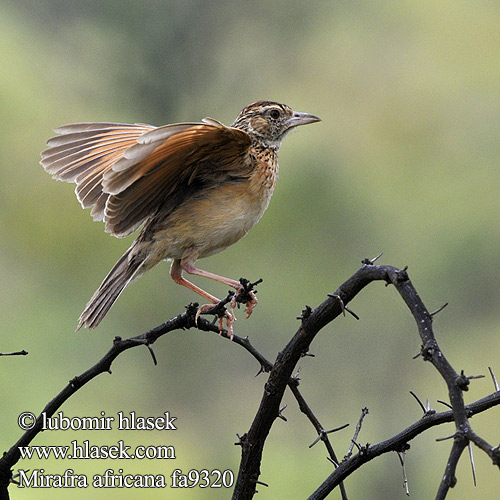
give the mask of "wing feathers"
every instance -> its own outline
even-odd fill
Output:
[[[89,208],[102,198],[102,175],[120,159],[125,151],[136,142],[137,138],[155,127],[148,125],[133,125],[114,123],[81,123],[68,125],[56,129],[56,133],[63,134],[50,139],[47,144],[49,148],[42,153],[41,164],[55,179],[70,182],[75,182],[77,186],[76,191],[77,197],[84,208]],[[108,196],[106,193],[99,206],[92,211],[92,216],[98,220],[103,220],[103,205]]]
[[[81,122],[79,123],[69,124],[61,126],[55,129],[54,128],[54,132],[60,135],[63,135],[75,132],[82,132],[95,130],[120,129],[127,129],[125,128],[135,129],[139,127],[154,128],[149,125],[138,123],[140,124],[131,124],[111,122]]]
[[[170,137],[200,126],[200,123],[185,123],[168,125],[147,132],[137,139],[137,143],[130,147],[125,153],[122,158],[113,168],[113,172],[120,172],[128,169],[149,156],[156,148],[167,141]],[[173,154],[172,146],[173,145],[169,144],[169,149]]]
[[[48,140],[48,149],[43,152],[41,164],[55,179],[77,183],[76,194],[84,209],[93,206],[91,214],[96,220],[105,220],[107,231],[117,236],[123,236],[135,230],[163,204],[170,199],[180,204],[193,190],[189,187],[197,179],[207,186],[230,176],[245,175],[241,168],[241,158],[248,154],[251,141],[249,135],[238,129],[227,127],[212,119],[205,119],[203,123],[179,123],[156,128],[149,125],[138,124],[132,125],[116,123],[85,123],[65,125],[55,130],[60,135]]]

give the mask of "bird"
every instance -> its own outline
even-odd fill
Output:
[[[278,176],[278,152],[285,136],[296,127],[320,121],[316,115],[295,111],[283,103],[261,100],[245,106],[229,127],[210,117],[197,122],[175,123],[158,127],[140,123],[132,124],[105,122],[75,123],[55,128],[56,136],[48,140],[47,147],[41,154],[41,165],[56,180],[76,183],[75,193],[83,208],[91,208],[92,219],[104,222],[106,232],[117,237],[124,237],[140,229],[138,236],[108,274],[87,304],[78,321],[77,329],[97,327],[125,288],[163,260],[171,260],[170,275],[174,282],[197,293],[209,302],[197,310],[198,314],[219,303],[219,299],[186,279],[182,272],[214,280],[235,289],[235,296],[243,292],[242,282],[214,274],[195,267],[197,259],[208,257],[224,250],[242,238],[260,219],[269,204]],[[249,291],[245,309],[248,318],[258,302],[253,291]],[[230,311],[225,312],[228,329],[232,337],[235,300],[233,295]]]

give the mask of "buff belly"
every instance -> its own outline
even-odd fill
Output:
[[[144,238],[139,238],[135,254],[144,252],[147,256],[145,264],[148,269],[157,264],[160,260],[169,259],[179,259],[191,255],[201,258],[216,254],[233,244],[242,238],[262,216],[268,205],[272,194],[270,189],[268,196],[257,197],[250,193],[244,182],[240,184],[229,184],[208,190],[203,195],[180,206],[164,220],[150,221],[152,225],[144,230]],[[148,238],[147,234],[154,235],[152,240]]]

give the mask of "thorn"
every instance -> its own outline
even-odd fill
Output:
[[[286,403],[284,406],[279,409],[279,412],[278,417],[286,422],[287,420],[286,418],[282,413],[287,407]]]
[[[332,458],[328,456],[327,458],[326,456],[327,460],[328,460],[336,467],[334,468],[338,468],[339,464]]]
[[[410,393],[415,399],[418,403],[425,415],[426,409],[421,401],[418,397],[414,392],[410,390]]]
[[[253,480],[253,481],[255,484],[259,484],[265,486],[265,487],[269,487],[269,485],[265,483],[258,480]]]
[[[147,347],[152,357],[154,365],[156,366],[158,365],[156,357],[151,344],[146,344]]]
[[[442,400],[437,400],[437,402],[442,404],[449,408],[449,409],[453,409],[451,405],[451,404],[448,403]]]
[[[474,486],[477,486],[476,477],[475,466],[474,462],[472,446],[470,441],[469,440],[468,445],[469,457],[470,459],[472,471],[473,481]]]
[[[333,432],[337,432],[346,428],[351,424],[347,423],[336,428],[326,431],[326,434],[333,433]]]
[[[315,354],[307,352],[303,353],[301,353],[301,357],[315,357]]]
[[[314,442],[309,445],[309,448],[311,448],[321,440],[325,441],[328,434],[339,431],[349,426],[348,422],[336,428],[334,428],[330,430],[321,429],[318,434],[318,436],[315,440]]]
[[[446,302],[440,307],[434,311],[430,313],[431,318],[439,313],[448,306],[448,302]]]
[[[424,414],[424,416],[428,416],[436,413],[435,410],[430,409],[430,403],[428,398],[425,406],[415,393],[412,391],[409,393],[413,396],[420,406]]]
[[[259,371],[256,373],[255,377],[259,376],[261,373],[265,373],[265,368],[263,364],[261,364],[260,367]]]
[[[351,439],[351,441],[352,445],[350,446],[355,445],[357,448],[359,453],[361,451],[361,447],[355,440]]]
[[[455,438],[456,434],[457,433],[453,433],[453,434],[440,438],[436,438],[437,443],[438,442],[447,440]]]
[[[336,294],[337,293],[332,294],[328,293],[327,296],[334,299],[338,300],[342,313],[345,318],[346,314],[346,311],[351,314],[354,318],[358,320],[360,319],[358,315],[348,308],[344,303],[340,295]]]
[[[9,481],[9,482],[18,485],[16,486],[20,486],[20,482],[15,480],[20,476],[20,475],[19,471],[18,473],[12,475]],[[27,473],[31,470],[29,469],[23,472]]]
[[[311,448],[320,441],[322,437],[322,433],[325,431],[322,429],[315,440],[307,447]]]
[[[366,258],[362,260],[362,264],[367,265],[372,265],[384,254],[382,253],[381,253],[372,259],[370,259]]]
[[[328,297],[338,300],[343,316],[345,317],[345,306],[343,301],[339,294],[327,294]]]
[[[344,307],[345,311],[346,311],[352,315],[356,320],[360,320],[360,317],[350,309],[346,306]]]
[[[493,371],[491,367],[488,367],[488,369],[492,378],[494,385],[495,390],[496,392],[500,391],[500,388],[497,380]]]
[[[292,380],[298,381],[300,380],[299,376],[301,369],[301,367],[299,367],[296,373],[293,375],[291,377]]]
[[[406,455],[406,451],[402,451],[402,452],[398,451],[397,453],[402,467],[403,473],[403,487],[404,485],[406,495],[409,496],[409,489],[405,463]]]

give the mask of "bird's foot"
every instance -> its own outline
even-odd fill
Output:
[[[258,302],[256,294],[255,286],[260,283],[263,279],[254,282],[241,278],[235,292],[231,291],[225,298],[219,301],[214,296],[212,302],[201,306],[197,309],[195,317],[196,325],[201,314],[215,315],[214,323],[218,317],[219,325],[219,332],[222,334],[224,330],[224,320],[225,320],[228,337],[231,341],[234,335],[233,329],[233,325],[236,320],[234,309],[241,303],[246,304],[245,311],[248,319],[252,313],[253,309],[257,306]],[[213,297],[208,297],[210,301]],[[227,310],[225,305],[229,305]]]
[[[256,307],[258,303],[258,299],[256,297],[254,292],[245,292],[250,298],[251,299],[246,302],[245,303],[245,313],[247,314],[246,319],[248,319],[252,313],[254,308]],[[237,293],[232,299],[230,305],[230,309],[232,312],[237,305],[237,296],[239,292],[237,289]]]
[[[227,335],[230,340],[234,338],[233,325],[236,320],[231,306],[229,311],[224,307],[227,303],[232,301],[232,297],[234,293],[230,296],[214,304],[214,303],[205,304],[199,307],[195,316],[195,323],[197,323],[198,319],[201,314],[212,314],[219,318],[219,332],[221,335],[224,331],[224,317],[226,321]]]
[[[236,320],[236,319],[232,311],[226,311],[225,317],[226,321],[227,335],[230,341],[232,341],[234,336],[233,325],[233,324]],[[219,319],[219,330],[221,334],[223,331],[223,319],[221,316]]]
[[[252,313],[254,308],[257,306],[258,302],[256,295],[256,291],[254,291],[254,287],[262,281],[262,278],[253,283],[248,280],[244,278],[239,278],[240,286],[236,288],[236,292],[231,301],[231,313],[234,309],[238,303],[245,303],[245,313],[247,314],[246,319],[248,319]]]

